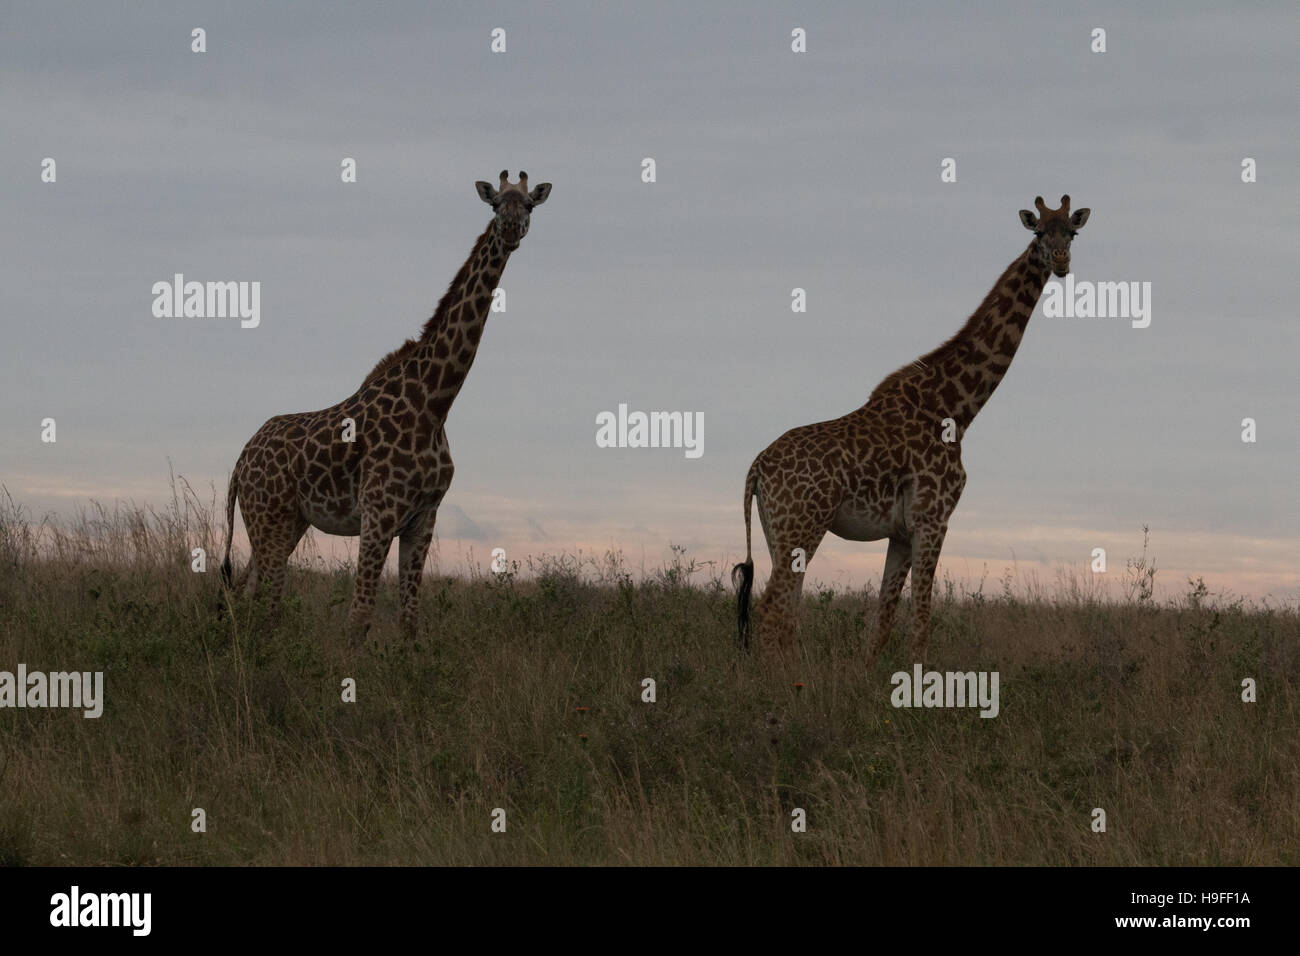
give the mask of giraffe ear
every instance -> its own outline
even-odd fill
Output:
[[[1071,216],[1070,221],[1071,227],[1076,231],[1082,228],[1089,218],[1090,212],[1090,208],[1083,208],[1075,211]]]
[[[1034,231],[1038,228],[1038,219],[1031,211],[1022,209],[1019,212],[1020,219],[1025,228]]]
[[[552,183],[542,183],[530,192],[530,197],[534,206],[539,205],[547,200],[551,191]]]
[[[475,185],[477,193],[483,201],[490,204],[494,203],[499,194],[496,189],[487,182],[481,181],[477,181]]]

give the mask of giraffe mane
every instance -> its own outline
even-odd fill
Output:
[[[883,379],[871,393],[868,403],[876,399],[878,395],[883,395],[908,379],[927,370],[929,366],[937,365],[960,344],[969,328],[973,326],[980,316],[984,308],[983,303],[960,329],[942,344],[892,372]]]
[[[362,387],[366,386],[392,367],[401,363],[418,344],[416,340],[408,338],[403,344],[383,357],[365,377],[362,383]]]
[[[450,313],[453,306],[451,290],[461,285],[468,279],[470,266],[480,249],[488,240],[492,227],[491,222],[477,240],[469,258],[465,261],[441,298],[431,318],[427,320],[418,339],[408,338],[402,345],[385,355],[363,379],[362,387],[366,386],[390,369],[406,360],[422,343],[429,341],[434,337]]]
[[[1000,276],[985,297],[959,330],[942,344],[886,376],[875,388],[868,399],[869,403],[911,377],[924,371],[926,366],[936,365],[965,345],[971,333],[986,314],[995,307],[1003,280]],[[1003,275],[1017,267],[1021,260],[1030,254],[1033,243],[1004,271]]]

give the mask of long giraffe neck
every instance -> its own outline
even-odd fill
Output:
[[[1008,369],[1050,273],[1048,255],[1037,239],[1007,268],[959,332],[943,345],[894,373],[873,391],[872,400],[886,391],[900,390],[908,399],[943,418],[951,417],[963,434],[995,390]]]
[[[437,418],[444,421],[472,365],[490,310],[493,295],[511,251],[500,239],[494,222],[479,236],[470,255],[443,296],[433,316],[426,324],[417,346],[417,368],[426,390],[428,403]]]

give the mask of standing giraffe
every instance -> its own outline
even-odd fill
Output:
[[[740,638],[749,646],[749,601],[754,575],[751,540],[751,500],[757,495],[759,515],[772,560],[772,574],[757,610],[760,645],[767,651],[776,643],[783,652],[792,645],[803,574],[793,568],[793,551],[802,549],[805,566],[827,532],[852,541],[890,539],[881,587],[877,638],[870,653],[873,660],[888,640],[904,581],[911,570],[918,652],[923,662],[928,638],[933,577],[950,518],[967,478],[960,459],[960,440],[1007,371],[1050,272],[1062,278],[1069,273],[1071,241],[1089,218],[1089,208],[1070,213],[1067,194],[1056,211],[1048,209],[1040,196],[1034,200],[1039,216],[1021,209],[1020,220],[1035,236],[1027,248],[1006,270],[964,326],[943,345],[884,378],[864,406],[841,418],[790,429],[756,457],[746,477],[744,495],[747,559],[732,571],[738,585]]]
[[[444,428],[448,412],[471,367],[505,263],[528,231],[531,210],[548,198],[552,184],[544,182],[529,193],[524,171],[515,185],[502,170],[499,189],[479,180],[477,192],[495,213],[417,339],[410,339],[381,360],[348,399],[319,411],[276,416],[265,423],[246,444],[232,473],[227,502],[228,540],[221,574],[230,583],[230,549],[237,497],[248,532],[253,555],[236,588],[246,581],[249,594],[265,586],[273,618],[278,610],[289,557],[309,525],[335,535],[360,535],[355,592],[349,616],[349,640],[358,644],[368,631],[378,581],[393,539],[398,536],[402,631],[412,640],[418,630],[418,591],[439,505],[453,478],[453,465]]]

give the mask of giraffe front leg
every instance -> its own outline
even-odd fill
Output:
[[[363,642],[370,627],[376,593],[383,567],[390,549],[395,529],[391,520],[368,511],[363,513],[354,596],[349,615],[348,632],[349,643],[355,647]]]
[[[890,537],[881,587],[876,640],[869,654],[868,663],[874,662],[889,640],[895,615],[901,596],[901,591],[912,565],[912,542],[908,539]]]
[[[944,523],[919,523],[914,530],[912,541],[913,566],[912,571],[912,597],[915,608],[915,628],[917,636],[917,649],[919,661],[924,664],[930,628],[932,588],[938,559],[948,526]]]
[[[401,606],[401,628],[404,638],[412,642],[418,637],[419,625],[419,592],[428,551],[433,537],[436,512],[431,509],[402,532],[399,538],[399,579]]]

